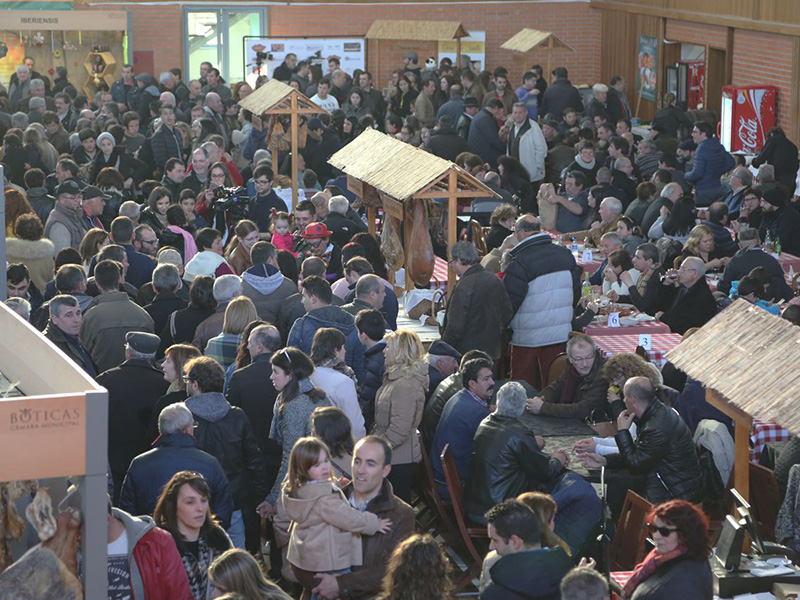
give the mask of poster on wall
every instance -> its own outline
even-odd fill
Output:
[[[479,72],[485,68],[486,61],[485,56],[485,45],[486,31],[476,31],[470,30],[470,36],[461,39],[461,53],[468,56],[475,70]],[[456,40],[444,40],[438,42],[438,65],[444,57],[448,58],[456,64]],[[427,58],[420,56],[420,63],[423,64]]]
[[[287,54],[294,53],[299,61],[309,61],[312,66],[319,66],[324,74],[328,73],[327,60],[329,56],[339,56],[341,68],[350,75],[356,69],[366,70],[366,44],[364,38],[278,38],[244,37],[245,72],[247,81],[254,80],[260,74],[270,76],[283,61]]]
[[[656,101],[657,67],[657,61],[658,43],[657,38],[643,35],[639,37],[639,43],[637,79],[637,88],[639,94],[642,100]]]

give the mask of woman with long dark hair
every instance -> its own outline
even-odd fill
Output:
[[[190,298],[188,307],[171,314],[163,331],[159,332],[162,340],[161,350],[164,350],[173,344],[190,344],[194,337],[198,325],[215,312],[217,304],[213,294],[214,279],[209,276],[201,275],[194,278],[190,286],[189,292]]]
[[[389,103],[389,109],[392,113],[404,118],[411,114],[411,110],[419,92],[413,86],[410,79],[406,75],[402,75],[398,82],[397,88],[390,98]]]
[[[172,198],[171,194],[167,188],[162,186],[156,186],[150,193],[147,199],[147,206],[141,211],[140,218],[140,224],[145,224],[150,226],[157,235],[168,225],[166,213],[172,203]]]
[[[314,370],[313,362],[305,353],[294,347],[287,347],[275,352],[271,358],[272,370],[271,381],[279,394],[275,404],[270,433],[270,437],[282,446],[282,458],[279,473],[270,492],[262,503],[257,508],[262,517],[274,516],[282,484],[288,469],[288,463],[292,448],[299,438],[310,435],[310,417],[316,407],[332,405],[325,392],[317,387],[311,382],[310,377]]]
[[[367,232],[360,232],[353,236],[351,240],[352,243],[360,244],[363,248],[365,253],[364,256],[371,264],[375,275],[385,280],[389,278],[385,259],[380,248],[380,244],[374,236]]]
[[[210,597],[208,570],[215,558],[231,548],[231,540],[212,514],[209,506],[210,490],[206,480],[198,473],[187,471],[180,471],[171,478],[164,487],[155,507],[153,518],[157,526],[167,531],[172,535],[182,559],[194,600],[205,600]]]
[[[350,420],[343,410],[334,406],[329,407],[317,407],[311,415],[311,435],[320,439],[327,445],[330,451],[331,465],[336,476],[352,480],[352,455],[354,448],[354,442]]]

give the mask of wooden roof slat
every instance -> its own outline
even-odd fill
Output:
[[[564,49],[574,51],[574,49],[551,32],[528,28],[524,28],[505,42],[500,47],[503,49],[521,53],[525,53],[538,47],[550,47],[550,41],[552,41],[552,49]]]
[[[289,112],[291,108],[291,97],[294,93],[297,97],[298,113],[319,113],[326,112],[300,92],[285,83],[273,79],[254,91],[243,100],[239,101],[239,106],[257,115],[268,113]]]
[[[461,184],[474,190],[482,192],[481,196],[495,196],[492,190],[453,163],[414,147],[390,136],[368,128],[354,140],[331,157],[329,163],[346,174],[368,184],[387,195],[400,201],[404,201],[420,192],[426,191],[452,170],[456,170]]]
[[[743,300],[739,299],[716,316],[703,327],[668,353],[666,358],[694,379],[722,394],[732,405],[759,419],[777,423],[796,434],[800,433],[800,378],[795,377],[796,366],[800,360],[800,328]]]
[[[366,34],[366,39],[388,40],[433,41],[448,40],[468,37],[469,33],[459,21],[401,20],[375,20]]]

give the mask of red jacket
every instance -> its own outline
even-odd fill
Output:
[[[133,557],[142,579],[144,586],[146,598],[137,600],[194,600],[190,589],[188,579],[183,563],[172,536],[165,530],[155,527],[148,531],[136,544],[133,551]]]

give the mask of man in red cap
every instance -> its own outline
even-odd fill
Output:
[[[299,253],[298,260],[300,264],[307,258],[313,256],[317,257],[323,260],[327,268],[325,278],[330,282],[335,281],[343,277],[341,258],[341,250],[334,244],[330,241],[331,233],[325,224],[320,222],[313,222],[308,224],[302,234],[302,238],[306,241],[307,249]]]

